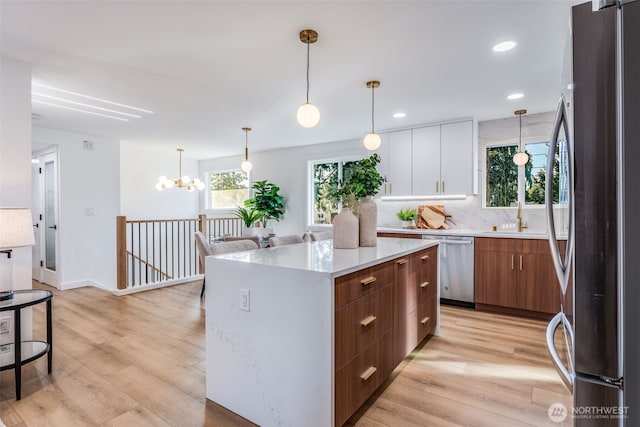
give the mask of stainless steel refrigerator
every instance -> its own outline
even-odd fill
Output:
[[[551,173],[547,174],[547,208],[549,241],[563,298],[562,311],[553,318],[547,330],[547,341],[554,364],[574,396],[574,406],[567,415],[578,426],[640,426],[640,0],[620,1],[600,0],[572,7],[570,33],[561,99],[550,145],[548,170],[553,170],[556,147],[560,145],[561,164],[567,164],[566,182],[568,198],[564,207],[553,207],[551,197]],[[566,250],[560,251],[556,236],[564,232],[557,223],[568,225]],[[563,211],[567,214],[563,222],[558,218]]]

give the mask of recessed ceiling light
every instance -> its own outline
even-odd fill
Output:
[[[504,52],[512,49],[518,44],[514,41],[510,40],[506,41],[504,41],[496,44],[492,48],[494,52]]]
[[[508,100],[514,100],[522,98],[525,95],[522,93],[511,93],[513,94],[509,94],[507,97]]]
[[[403,118],[407,115],[405,113],[401,112],[396,112],[398,113],[394,113],[393,116],[395,118]]]

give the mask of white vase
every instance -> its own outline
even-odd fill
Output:
[[[333,247],[337,249],[354,249],[359,247],[359,231],[358,220],[351,212],[350,208],[343,208],[341,212],[333,219]]]
[[[252,236],[257,234],[257,229],[254,227],[247,227],[243,229],[242,234],[244,236]]]
[[[401,222],[401,226],[403,229],[407,229],[410,228],[411,222],[411,221],[406,220],[402,220]]]
[[[360,199],[358,211],[359,229],[359,245],[363,247],[375,247],[377,244],[377,205],[369,196],[364,198]]]

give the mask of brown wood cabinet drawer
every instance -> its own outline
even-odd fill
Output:
[[[520,239],[508,238],[476,238],[474,242],[474,247],[475,251],[510,252],[508,253],[519,251],[522,245]]]
[[[418,297],[417,302],[418,305],[424,304],[428,299],[433,298],[437,295],[437,280],[432,279],[432,277],[428,276],[426,278],[427,280],[420,281],[416,284]]]
[[[436,313],[437,315],[436,305],[437,299],[434,297],[422,304],[418,307],[417,328],[418,332],[417,341],[419,343],[428,335],[433,332],[436,322]]]
[[[393,343],[393,335],[391,330],[379,340],[367,348],[349,363],[335,373],[335,426],[342,426],[357,409],[386,379],[393,370],[393,355],[391,350]]]
[[[383,287],[393,282],[394,261],[390,261],[382,264],[360,270],[335,279],[335,307],[338,308],[367,294]]]
[[[335,312],[335,365],[338,370],[357,354],[377,340],[393,327],[393,286],[388,285],[381,289],[342,307]]]
[[[387,237],[398,238],[417,239],[422,239],[422,235],[420,234],[401,233],[385,232],[378,232],[377,235],[379,237]]]

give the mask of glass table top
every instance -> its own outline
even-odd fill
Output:
[[[53,297],[52,292],[47,290],[31,289],[33,290],[22,290],[14,291],[13,298],[8,300],[4,300],[0,301],[0,311],[11,310],[43,302]]]

